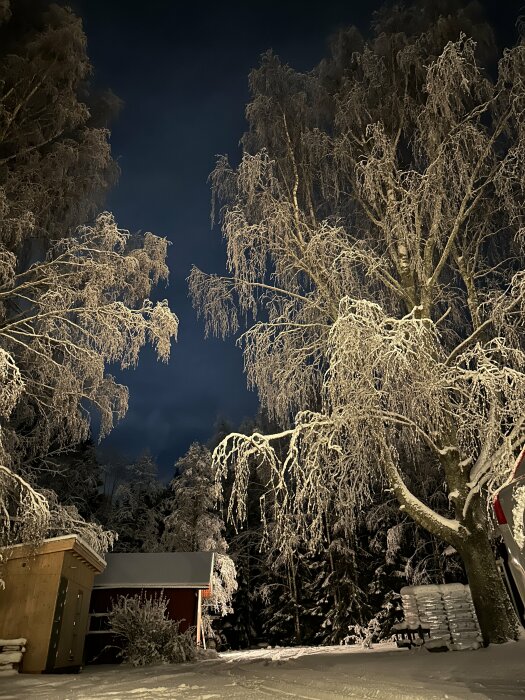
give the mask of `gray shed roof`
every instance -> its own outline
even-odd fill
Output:
[[[210,586],[213,568],[214,554],[210,552],[178,552],[174,553],[115,553],[106,555],[107,566],[104,572],[95,578],[94,589],[107,588],[140,588],[144,587],[173,588],[206,588]]]

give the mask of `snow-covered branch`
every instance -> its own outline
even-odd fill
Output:
[[[508,479],[517,452],[525,440],[525,274],[522,269],[525,246],[525,129],[525,46],[505,50],[494,76],[480,65],[476,44],[442,18],[437,32],[434,26],[418,36],[391,34],[391,28],[356,48],[350,61],[339,51],[306,77],[267,55],[253,77],[254,97],[247,111],[249,130],[243,139],[244,153],[237,169],[221,157],[212,178],[227,246],[228,279],[195,274],[191,290],[213,331],[237,333],[243,320],[248,326],[240,338],[249,385],[255,387],[271,418],[288,429],[275,435],[228,436],[213,453],[220,479],[232,468],[234,476],[229,507],[229,516],[244,520],[250,470],[258,469],[266,486],[261,514],[284,555],[300,545],[315,547],[324,541],[323,519],[328,513],[352,523],[353,513],[368,506],[370,494],[388,486],[409,516],[435,535],[453,543],[472,570],[471,551],[492,555],[488,540],[490,496]],[[444,484],[448,495],[438,506],[423,498],[422,475],[429,470]]]

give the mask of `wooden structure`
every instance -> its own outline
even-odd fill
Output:
[[[85,663],[113,663],[118,660],[115,650],[105,649],[114,643],[107,627],[107,618],[113,602],[121,595],[131,596],[143,593],[149,597],[163,595],[167,600],[167,610],[169,618],[180,622],[179,630],[184,631],[191,626],[196,626],[197,644],[205,643],[202,637],[202,615],[201,611],[202,599],[211,594],[214,554],[210,552],[177,552],[173,553],[116,553],[107,555],[107,567],[103,574],[96,579],[91,596],[89,628],[86,639]]]
[[[5,582],[5,589],[0,591],[0,638],[25,637],[28,641],[22,664],[21,671],[32,673],[70,671],[79,670],[83,662],[84,641],[88,621],[89,601],[95,575],[101,573],[105,567],[105,561],[76,535],[48,538],[36,549],[30,545],[17,545],[3,551],[2,577]]]
[[[407,624],[405,621],[401,623],[397,623],[392,627],[392,631],[395,635],[396,639],[396,643],[398,647],[408,647],[409,649],[413,646],[420,646],[425,643],[425,636],[430,640],[430,628],[421,624],[417,626]]]

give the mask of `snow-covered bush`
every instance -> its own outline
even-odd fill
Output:
[[[119,596],[109,613],[109,628],[116,639],[116,645],[120,649],[119,655],[126,662],[136,666],[142,666],[158,663],[180,663],[196,660],[196,650],[193,627],[182,633],[178,630],[180,622],[169,619],[167,613],[167,599],[161,594],[150,598],[144,593],[131,596]]]
[[[361,644],[367,648],[371,648],[373,643],[385,642],[390,640],[392,636],[392,627],[395,623],[400,621],[403,615],[400,595],[394,591],[390,591],[385,596],[380,610],[371,618],[366,626],[362,626],[358,624],[350,625],[348,634],[341,643],[344,644]]]

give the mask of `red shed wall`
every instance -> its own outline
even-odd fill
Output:
[[[196,624],[197,601],[197,589],[169,589],[147,588],[143,589],[131,588],[120,588],[118,589],[96,589],[92,591],[90,605],[90,613],[104,613],[108,612],[114,600],[120,595],[134,596],[143,592],[148,596],[154,597],[163,594],[168,601],[168,615],[171,620],[184,620],[179,627],[180,631],[184,631],[190,626]],[[116,649],[111,647],[116,641],[111,633],[87,633],[85,647],[85,663],[115,663],[119,661]]]
[[[177,620],[182,620],[180,627],[180,631],[184,631],[190,626],[196,624],[197,598],[197,591],[194,589],[170,589],[146,588],[142,589],[132,588],[120,588],[118,589],[94,589],[91,596],[90,613],[99,613],[108,612],[111,607],[113,601],[120,595],[132,596],[143,593],[150,597],[158,596],[162,593],[168,601],[168,614],[170,619]]]

